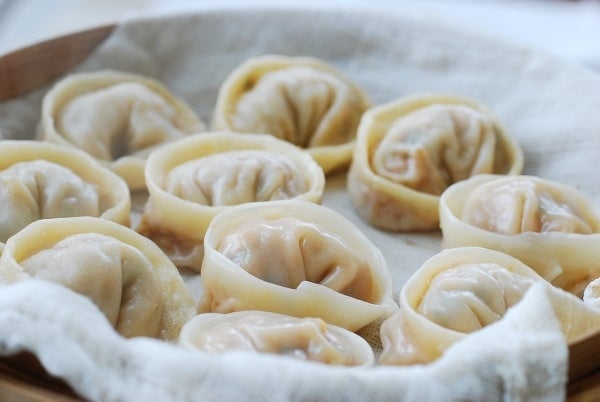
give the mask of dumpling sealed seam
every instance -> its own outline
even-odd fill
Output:
[[[462,247],[442,251],[426,261],[404,285],[399,298],[400,311],[387,319],[381,326],[381,338],[384,349],[379,360],[382,364],[400,365],[431,362],[438,358],[452,345],[472,333],[501,319],[509,309],[519,303],[529,288],[535,285],[543,286],[568,343],[574,343],[600,330],[600,311],[585,304],[573,295],[552,286],[530,268],[515,258],[497,251],[476,247]]]
[[[334,365],[359,366],[368,366],[374,363],[373,351],[367,342],[358,335],[343,328],[328,324],[318,318],[299,318],[286,315],[262,311],[242,311],[224,314],[214,313],[205,313],[197,316],[183,326],[179,339],[180,345],[193,350],[199,350],[212,354],[219,354],[236,351],[273,354],[297,359]]]
[[[405,98],[370,109],[363,115],[358,131],[357,143],[347,181],[348,192],[355,208],[364,219],[375,227],[393,231],[418,231],[439,229],[438,207],[440,194],[450,185],[477,174],[488,173],[519,174],[522,170],[523,158],[521,148],[488,110],[475,101],[465,98],[447,95],[419,95]]]
[[[194,135],[165,146],[150,155],[146,169],[146,178],[149,196],[138,231],[152,239],[165,251],[177,266],[200,270],[202,264],[204,235],[211,220],[219,213],[239,204],[290,199],[301,199],[317,203],[321,201],[325,183],[325,177],[321,168],[308,153],[295,146],[266,134],[243,134],[227,132],[215,132]]]
[[[131,189],[135,190],[144,188],[144,177],[143,172],[145,159],[150,151],[164,143],[206,129],[193,110],[182,100],[174,96],[164,85],[153,79],[138,75],[108,70],[103,71],[73,74],[61,80],[43,98],[40,134],[43,139],[65,146],[73,147],[83,150],[110,168],[126,180]]]
[[[300,317],[318,317],[332,324],[355,331],[392,312],[397,308],[391,297],[392,286],[386,262],[378,249],[350,222],[329,208],[299,200],[286,200],[237,206],[216,216],[209,226],[205,239],[205,253],[201,274],[204,291],[198,311],[223,313],[246,310],[263,310]]]
[[[175,341],[183,324],[197,314],[194,302],[176,268],[154,243],[129,228],[100,218],[84,217],[39,220],[29,225],[9,239],[0,258],[0,283],[6,285],[20,281],[34,279],[56,282],[91,299],[120,334],[126,337],[145,336]]]
[[[84,152],[38,141],[7,141],[0,141],[0,227],[0,242],[6,242],[13,235],[30,223],[39,219],[78,216],[88,216],[99,217],[129,226],[131,204],[129,190],[125,182],[118,176],[100,165]]]
[[[366,95],[359,87],[329,64],[314,58],[267,55],[248,60],[233,71],[221,86],[214,114],[213,127],[217,129],[254,133],[256,132],[267,133],[306,149],[324,169],[325,173],[347,167],[351,159],[356,132],[361,115],[371,105]]]
[[[600,246],[600,209],[583,193],[567,185],[533,176],[519,175],[510,176],[496,175],[480,175],[452,186],[441,196],[440,215],[444,247],[480,246],[505,252],[521,260],[554,285],[581,296],[588,283],[600,276],[600,261],[597,254]]]

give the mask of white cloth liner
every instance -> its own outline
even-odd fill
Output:
[[[331,63],[366,90],[375,104],[418,92],[446,92],[475,98],[492,109],[525,149],[525,172],[573,185],[600,203],[600,188],[596,174],[590,172],[600,154],[600,77],[582,68],[535,51],[485,39],[400,15],[320,8],[316,10],[275,9],[265,10],[224,10],[124,22],[77,70],[84,71],[111,68],[154,76],[190,104],[209,123],[218,88],[229,71],[249,57],[268,53],[315,56]],[[118,337],[85,299],[50,284],[26,283],[0,290],[0,342],[2,355],[28,349],[38,355],[49,371],[66,379],[82,396],[94,400],[307,400],[530,400],[562,400],[565,394],[567,350],[543,292],[532,288],[524,301],[500,322],[471,336],[451,349],[442,359],[428,367],[352,369],[318,366],[266,356],[235,355],[212,358],[147,339],[124,340]],[[422,262],[440,249],[440,234],[392,234],[373,229],[359,219],[346,194],[343,174],[329,178],[324,203],[351,219],[381,249],[388,262],[396,292]],[[40,104],[45,88],[22,98],[0,104],[0,138],[33,138],[39,116]]]
[[[0,353],[4,355],[27,349],[37,355],[48,372],[63,378],[84,398],[97,401],[188,401],[192,400],[247,401],[267,400],[310,401],[449,401],[454,400],[519,401],[562,401],[565,394],[567,348],[542,286],[535,286],[526,295],[523,301],[500,321],[476,333],[455,345],[440,359],[429,366],[360,368],[333,367],[274,356],[237,353],[213,357],[148,338],[126,340],[118,335],[99,311],[87,298],[54,284],[32,280],[5,288],[0,293]]]

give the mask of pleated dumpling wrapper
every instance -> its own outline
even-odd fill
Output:
[[[512,256],[493,250],[476,247],[465,247],[444,250],[427,260],[409,279],[402,288],[399,298],[400,311],[387,319],[381,326],[381,337],[384,350],[379,358],[380,363],[397,365],[427,363],[436,360],[452,345],[472,333],[501,319],[508,309],[520,302],[527,290],[534,286],[541,286],[552,305],[555,314],[561,324],[561,329],[568,343],[574,343],[600,331],[600,310],[590,307],[573,295],[551,285],[530,268]]]
[[[371,104],[363,90],[332,66],[318,59],[306,57],[291,57],[272,55],[267,55],[250,59],[231,72],[220,88],[213,119],[214,129],[242,132],[256,132],[267,133],[306,149],[323,168],[326,174],[347,167],[351,160],[357,129],[361,115]]]
[[[338,213],[324,206],[300,200],[286,200],[237,206],[216,216],[209,226],[205,239],[205,253],[201,274],[204,290],[198,311],[225,313],[244,310],[263,310],[300,317],[319,317],[331,324],[355,331],[393,312],[397,307],[391,296],[392,286],[387,265],[380,251],[354,224]]]
[[[519,175],[512,176],[494,175],[480,175],[452,186],[441,196],[440,215],[443,238],[443,247],[480,246],[501,251],[518,258],[556,286],[580,296],[588,283],[600,276],[600,259],[597,254],[600,247],[600,209],[583,193],[567,185],[533,176]]]
[[[199,271],[202,263],[204,235],[212,219],[218,214],[238,204],[285,199],[301,199],[316,203],[320,202],[324,191],[325,177],[321,168],[308,153],[293,145],[266,134],[243,134],[227,132],[210,132],[191,136],[164,146],[150,155],[146,169],[146,179],[149,195],[140,224],[137,230],[155,241],[178,267],[186,267]]]
[[[6,285],[24,280],[37,279],[55,282],[90,298],[120,334],[126,337],[144,336],[176,341],[183,324],[196,315],[195,304],[177,269],[155,244],[127,227],[100,218],[84,217],[39,220],[29,225],[8,240],[0,260],[0,283]]]
[[[148,153],[165,142],[184,137],[189,134],[204,131],[205,127],[196,114],[185,102],[172,94],[169,89],[156,80],[144,76],[121,72],[106,70],[95,72],[89,72],[70,75],[58,82],[45,95],[43,100],[40,133],[42,139],[65,146],[78,148],[85,151],[125,179],[131,190],[144,189],[144,164]]]
[[[179,344],[189,349],[200,350],[210,354],[219,354],[238,351],[273,354],[303,360],[333,365],[358,366],[371,366],[374,362],[374,354],[369,344],[360,336],[343,328],[329,324],[319,318],[300,318],[282,314],[262,311],[241,311],[224,314],[216,313],[205,313],[197,316],[184,325],[180,334]]]
[[[450,95],[418,95],[401,99],[370,109],[364,114],[359,127],[356,146],[347,181],[348,190],[354,207],[365,220],[375,227],[392,231],[418,231],[437,230],[439,226],[438,206],[440,194],[451,184],[476,174],[485,173],[519,174],[523,166],[523,155],[520,147],[514,138],[508,134],[491,112],[474,100]]]
[[[114,173],[100,165],[88,155],[81,151],[66,148],[40,141],[20,141],[6,140],[0,142],[0,242],[6,242],[8,238],[32,222],[39,219],[78,216],[90,216],[99,217],[129,226],[131,203],[129,189],[124,181]]]

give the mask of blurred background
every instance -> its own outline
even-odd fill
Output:
[[[542,49],[600,72],[600,0],[400,0],[355,0],[351,1],[315,0],[288,1],[234,0],[211,1],[207,0],[124,0],[114,1],[92,0],[0,0],[0,55],[30,44],[56,36],[100,25],[143,15],[176,12],[191,10],[233,7],[295,6],[328,7],[334,5],[339,8],[360,6],[395,11],[412,16],[454,26],[486,36],[500,37],[506,40]]]

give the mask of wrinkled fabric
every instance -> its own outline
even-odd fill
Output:
[[[6,355],[25,350],[34,352],[49,373],[64,379],[78,394],[87,399],[101,401],[185,401],[196,400],[251,401],[261,400],[316,401],[442,401],[465,400],[508,401],[562,401],[565,395],[567,347],[542,286],[535,286],[526,295],[523,301],[502,319],[451,347],[443,357],[428,366],[350,368],[329,366],[268,355],[233,353],[216,357],[150,338],[135,338],[127,340],[118,335],[94,305],[84,297],[58,285],[31,280],[0,289],[0,354]],[[85,317],[85,326],[81,322],[81,317]]]

